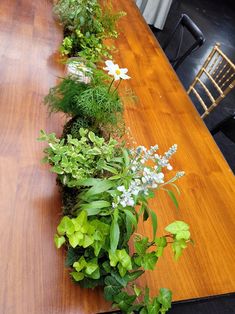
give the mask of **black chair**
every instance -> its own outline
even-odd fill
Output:
[[[195,51],[200,47],[202,46],[205,41],[205,37],[201,31],[197,26],[186,14],[182,14],[180,19],[177,24],[175,28],[163,46],[163,50],[166,52],[167,49],[172,40],[176,35],[178,30],[180,34],[178,45],[178,47],[176,44],[176,50],[175,54],[173,58],[169,58],[169,60],[175,70],[179,67],[179,66],[191,53]],[[185,29],[190,33],[195,40],[193,44],[182,53],[181,52]]]
[[[221,132],[226,136],[232,141],[235,143],[235,111],[232,115],[226,118],[219,123],[210,131],[212,135],[214,135],[219,132]]]

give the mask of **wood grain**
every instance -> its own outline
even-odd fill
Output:
[[[55,115],[49,116],[41,101],[50,87],[56,84],[57,76],[63,74],[63,67],[56,62],[56,52],[62,37],[62,31],[53,19],[51,11],[51,2],[46,0],[0,0],[0,50],[1,54],[0,117],[0,169],[1,173],[0,186],[1,193],[0,204],[1,255],[0,264],[0,314],[92,314],[110,309],[109,304],[104,303],[101,290],[89,291],[73,285],[64,266],[63,252],[55,249],[52,239],[60,216],[60,200],[54,177],[40,162],[43,146],[35,141],[41,128],[60,133],[65,119],[63,115]],[[234,176],[215,143],[193,106],[155,39],[141,17],[132,0],[119,0],[115,5],[117,9],[125,10],[129,15],[120,22],[121,35],[115,43],[120,51],[113,58],[123,67],[128,67],[132,80],[125,84],[133,89],[139,100],[137,106],[128,106],[124,115],[134,137],[139,144],[148,146],[158,143],[162,152],[176,142],[179,146],[179,150],[174,159],[174,169],[186,170],[186,176],[178,183],[181,189],[180,210],[176,210],[164,193],[160,193],[158,198],[151,203],[159,218],[159,235],[165,226],[174,220],[184,220],[190,224],[196,245],[189,247],[180,261],[175,264],[169,251],[159,263],[155,272],[148,272],[140,282],[142,286],[149,285],[152,294],[156,294],[160,287],[168,287],[174,291],[174,300],[187,299],[235,291],[235,271],[234,256],[235,230],[234,225],[235,217]],[[151,235],[150,225],[140,227],[140,232]]]

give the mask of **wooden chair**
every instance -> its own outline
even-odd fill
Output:
[[[220,44],[216,44],[212,50],[208,57],[189,88],[187,92],[189,95],[193,94],[199,102],[202,107],[204,112],[201,116],[203,119],[210,114],[210,113],[228,94],[235,86],[235,66],[229,58],[222,52],[220,48]]]

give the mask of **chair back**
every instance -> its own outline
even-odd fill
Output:
[[[226,136],[232,141],[235,143],[235,111],[233,114],[226,118],[218,124],[211,130],[211,134],[214,135],[219,132],[221,132]]]
[[[192,94],[196,97],[203,110],[201,117],[204,118],[209,115],[212,110],[220,103],[235,86],[235,66],[229,58],[222,52],[220,48],[220,44],[216,44],[212,50],[208,57],[189,88],[187,92],[189,95]]]
[[[175,28],[163,46],[163,50],[167,53],[167,49],[169,45],[179,30],[179,36],[178,43],[176,46],[175,52],[173,57],[168,59],[170,62],[175,70],[179,67],[179,66],[192,52],[196,50],[201,46],[202,46],[205,41],[205,38],[203,34],[196,24],[185,14],[182,14],[180,19],[175,27]],[[184,37],[185,33],[184,35],[185,30],[186,30],[191,34],[195,41],[194,41],[192,45],[187,48],[183,53],[182,50],[182,46]]]

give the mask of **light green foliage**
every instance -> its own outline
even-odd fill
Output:
[[[185,222],[181,221],[175,221],[166,227],[165,230],[172,234],[173,236],[173,241],[172,248],[174,255],[175,259],[178,260],[180,256],[181,256],[183,251],[187,246],[187,242],[190,241],[190,234],[189,227]]]
[[[105,244],[107,237],[109,234],[110,226],[104,223],[97,219],[88,220],[86,211],[81,211],[77,217],[72,219],[67,216],[64,216],[61,221],[57,228],[57,233],[58,231],[59,236],[67,236],[68,241],[72,248],[76,248],[78,246],[85,248],[92,247],[94,250],[94,255],[98,256],[102,248],[105,248]],[[65,242],[61,239],[60,246]],[[62,238],[65,239],[65,237]]]
[[[116,250],[114,253],[110,251],[109,253],[110,265],[113,267],[117,267],[122,278],[123,277],[126,275],[127,270],[132,270],[132,264],[131,259],[129,255],[124,248],[121,250]]]
[[[114,163],[111,161],[114,159],[117,152],[117,143],[114,139],[110,139],[108,143],[104,142],[104,139],[96,136],[93,132],[86,130],[80,128],[80,139],[74,139],[69,135],[68,135],[66,144],[64,139],[61,140],[56,138],[55,134],[51,134],[47,135],[44,131],[41,131],[39,140],[48,142],[49,147],[44,150],[46,156],[43,161],[52,165],[51,171],[58,174],[58,176],[62,184],[69,187],[77,187],[80,180],[95,176],[104,174],[106,171],[106,167],[113,167]]]
[[[49,94],[45,97],[44,102],[49,108],[50,112],[57,112],[61,111],[72,117],[77,117],[76,122],[80,124],[80,127],[89,127],[95,131],[99,128],[105,128],[108,133],[117,133],[122,134],[124,126],[123,117],[122,119],[123,106],[117,91],[113,88],[109,90],[110,82],[110,77],[106,75],[103,71],[92,69],[91,82],[87,84],[80,82],[69,76],[62,79],[58,85],[50,89]],[[78,134],[78,130],[71,130],[71,135]],[[119,133],[116,129],[120,129]]]
[[[126,14],[122,12],[114,13],[112,6],[112,1],[102,0],[101,1],[95,0],[59,0],[54,7],[54,12],[59,18],[64,27],[65,40],[63,42],[61,48],[61,52],[66,55],[75,56],[80,55],[93,62],[100,60],[101,58],[110,56],[109,52],[112,47],[105,45],[103,41],[109,38],[116,38],[118,34],[116,30],[116,25],[119,18]]]
[[[97,263],[97,259],[95,258],[88,261],[87,262],[83,256],[78,260],[78,261],[73,264],[74,270],[75,268],[76,272],[75,271],[71,273],[72,276],[75,281],[80,281],[84,279],[84,277],[87,277],[93,279],[99,279],[100,277],[99,265]]]

